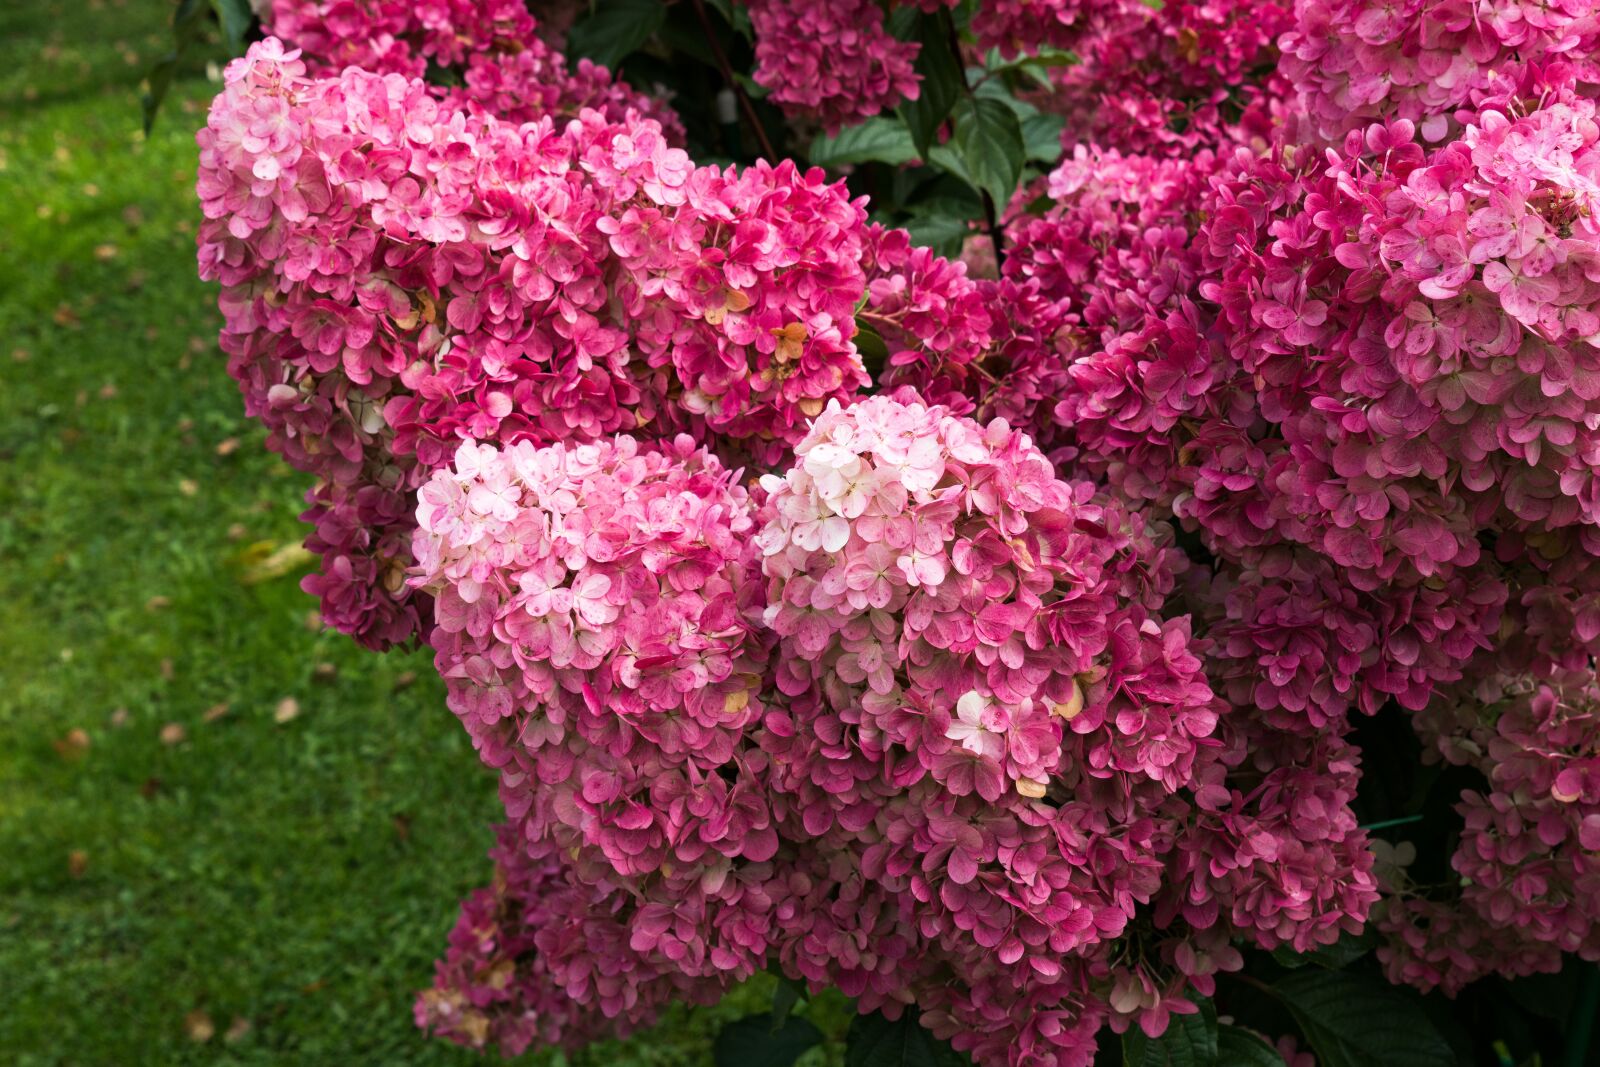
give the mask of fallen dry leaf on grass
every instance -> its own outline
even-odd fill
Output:
[[[223,702],[214,705],[206,709],[203,713],[202,718],[205,723],[213,723],[226,716],[230,710],[230,704]]]
[[[64,759],[70,761],[78,761],[89,749],[91,742],[89,734],[81,728],[74,728],[61,738],[54,741],[53,746],[59,755]]]
[[[238,578],[243,585],[255,585],[295,573],[314,562],[317,557],[298,543],[279,544],[271,541],[261,541],[249,546],[237,557],[242,569]]]
[[[284,724],[293,720],[300,714],[300,707],[297,700],[292,697],[286,697],[279,701],[274,710],[274,721],[279,724]]]
[[[189,1039],[197,1043],[205,1043],[210,1041],[215,1034],[215,1025],[208,1014],[204,1011],[196,1010],[188,1013],[184,1018],[184,1028]]]
[[[88,854],[85,850],[75,849],[70,852],[68,858],[68,869],[70,876],[76,879],[80,879],[86,874],[89,860]]]
[[[186,738],[186,729],[181,723],[171,722],[162,727],[159,736],[162,743],[168,746],[172,746],[182,743]]]

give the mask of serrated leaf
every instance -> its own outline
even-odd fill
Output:
[[[764,1012],[737,1020],[723,1027],[713,1044],[713,1060],[716,1067],[790,1067],[800,1056],[823,1040],[823,1035],[814,1024],[798,1016],[791,1016],[777,1024],[771,1012]]]
[[[915,1010],[908,1010],[897,1020],[891,1021],[878,1012],[856,1016],[851,1022],[846,1041],[845,1067],[962,1067],[969,1063],[968,1059],[937,1038],[915,1020]]]
[[[952,143],[963,164],[972,184],[988,193],[998,212],[1007,204],[1019,181],[1026,155],[1020,122],[1015,112],[1004,102],[993,97],[963,97],[953,110],[955,128]]]
[[[1432,1025],[1421,1008],[1402,991],[1378,979],[1352,973],[1308,968],[1285,976],[1271,990],[1295,1018],[1322,1067],[1369,1067],[1375,1063],[1390,1067],[1452,1067],[1456,1062],[1454,1052]]]
[[[248,0],[211,0],[222,30],[223,37],[230,51],[234,54],[241,54],[245,49],[245,40],[253,21],[253,14]]]
[[[1134,1026],[1124,1035],[1123,1048],[1125,1067],[1218,1067],[1218,1030],[1215,1009],[1208,997],[1196,1000],[1199,1010],[1195,1013],[1171,1016],[1167,1028],[1159,1038],[1150,1038]]]
[[[643,45],[665,23],[666,9],[661,0],[604,0],[593,8],[590,14],[572,26],[568,34],[568,54],[574,58],[586,57],[614,71],[620,61]]]
[[[1057,163],[1063,154],[1061,135],[1065,125],[1064,116],[1040,113],[1023,119],[1021,123],[1027,159],[1050,164]]]
[[[951,30],[949,12],[942,8],[934,14],[920,13],[910,38],[920,45],[914,69],[920,78],[918,98],[904,102],[898,109],[919,156],[924,157],[935,142],[940,126],[950,114],[966,87],[965,74],[957,57],[953,55],[949,43]]]
[[[819,136],[813,140],[807,156],[812,164],[829,167],[868,162],[880,162],[896,166],[919,159],[909,131],[900,121],[880,115],[858,125],[845,128],[835,137]]]
[[[1285,1067],[1285,1062],[1277,1050],[1256,1034],[1236,1026],[1225,1025],[1219,1028],[1217,1038],[1217,1060],[1219,1067]]]

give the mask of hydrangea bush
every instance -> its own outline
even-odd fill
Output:
[[[834,0],[603,0],[589,12],[519,0],[269,0],[250,12],[227,0],[223,26],[261,36],[231,65],[199,139],[200,273],[219,284],[229,367],[273,449],[314,478],[305,515],[324,620],[374,649],[425,642],[505,805],[489,886],[468,898],[417,1022],[470,1047],[570,1047],[649,1024],[667,1002],[709,1003],[759,971],[779,974],[786,1001],[834,988],[853,998],[852,1065],[889,1040],[929,1064],[951,1056],[979,1065],[1491,1063],[1583,1061],[1600,986],[1600,115],[1600,5],[1484,3]],[[1571,1023],[1539,1036],[1493,1018],[1437,1033],[1438,1004],[1524,1000],[1531,977]],[[794,1052],[819,1036],[785,1007],[753,1028]]]

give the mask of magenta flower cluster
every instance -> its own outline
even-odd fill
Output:
[[[671,107],[656,97],[636,92],[585,58],[570,66],[559,49],[544,38],[543,29],[522,0],[264,0],[263,29],[296,46],[314,71],[334,74],[353,65],[372,73],[395,73],[419,79],[434,71],[450,71],[460,85],[434,88],[434,95],[453,107],[520,123],[546,117],[574,117],[590,107],[619,122],[632,110],[658,121],[673,141],[681,140],[682,130]]]
[[[921,43],[894,37],[886,23],[886,11],[898,6],[932,12],[959,6],[954,0],[913,0],[890,6],[872,0],[740,0],[747,6],[755,40],[754,81],[768,91],[768,98],[792,117],[819,125],[829,134],[919,97],[921,76],[915,69]],[[1044,48],[1066,50],[1089,38],[1095,15],[1123,32],[1144,25],[1136,12],[1150,12],[1137,0],[991,0],[973,11],[970,27],[980,48],[1012,59]]]
[[[325,619],[373,647],[423,639],[505,804],[492,884],[468,898],[418,1022],[472,1047],[575,1044],[649,1023],[668,1001],[706,1002],[767,967],[895,1017],[908,1011],[983,1067],[1092,1064],[1101,1027],[1158,1034],[1252,947],[1306,952],[1372,925],[1391,980],[1454,994],[1476,977],[1553,971],[1564,953],[1600,958],[1600,274],[1600,145],[1593,4],[980,3],[969,30],[982,49],[1074,48],[1082,63],[1052,68],[1030,102],[1068,118],[1062,161],[1004,206],[994,277],[916,246],[822,174],[785,162],[724,169],[691,161],[664,106],[552,51],[518,2],[274,2],[269,37],[232,65],[200,139],[201,273],[220,283],[230,367],[275,450],[318,479],[307,511]],[[916,46],[891,37],[880,4],[751,2],[758,71],[776,103],[834,130],[916,94]],[[1408,716],[1431,757],[1474,770],[1448,885],[1424,884],[1354,813],[1363,768],[1353,722],[1384,709]],[[428,85],[429,66],[462,71],[464,88]],[[863,330],[883,347],[868,373]]]
[[[653,121],[632,113],[620,124],[589,108],[559,130],[550,118],[519,126],[438,103],[421,81],[348,69],[336,78],[307,79],[301,60],[271,38],[234,63],[201,136],[202,275],[223,283],[224,341],[250,410],[273,430],[272,444],[296,466],[320,476],[308,513],[325,566],[309,583],[330,623],[379,648],[417,634],[421,609],[404,584],[413,506],[404,501],[430,469],[449,459],[458,440],[588,440],[623,431],[714,433],[733,454],[768,459],[802,434],[806,418],[866,383],[851,314],[864,293],[864,208],[818,171],[760,164],[739,172],[694,166]]]
[[[1185,622],[1159,616],[1173,574],[1138,518],[1096,501],[1093,485],[1063,483],[1022,432],[880,397],[820,414],[784,476],[766,475],[753,496],[687,436],[646,448],[629,436],[588,445],[465,445],[420,490],[414,583],[434,594],[436,663],[483,759],[499,769],[506,810],[531,856],[560,855],[564,884],[618,924],[618,935],[584,956],[585,977],[511,970],[536,1004],[591,983],[605,1014],[642,1022],[668,998],[708,999],[772,961],[817,988],[838,984],[869,1009],[919,1005],[929,1026],[987,1063],[1022,1045],[1076,1063],[1103,1020],[1160,1031],[1169,1012],[1194,1010],[1181,991],[1238,959],[1225,937],[1168,923],[1154,964],[1124,959],[1121,938],[1163,891],[1162,867],[1192,815],[1224,801],[1215,702]],[[488,1036],[515,1050],[537,1035],[478,989],[448,982],[423,1001],[426,1021],[466,1040]]]
[[[1600,690],[1593,668],[1492,676],[1452,694],[1456,700],[1429,708],[1419,720],[1419,731],[1433,743],[1434,756],[1482,771],[1488,787],[1461,795],[1464,833],[1451,865],[1463,883],[1458,903],[1437,902],[1398,871],[1380,928],[1391,936],[1379,953],[1393,981],[1454,993],[1487,973],[1526,974],[1559,971],[1563,951],[1591,959],[1600,957]]]

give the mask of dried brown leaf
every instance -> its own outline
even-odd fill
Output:
[[[191,1041],[203,1044],[209,1042],[215,1035],[215,1025],[210,1017],[206,1012],[199,1010],[194,1010],[184,1016],[184,1026],[185,1032]]]

